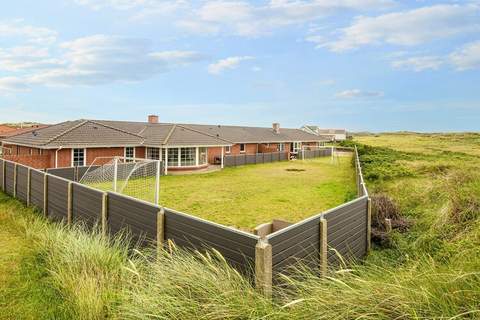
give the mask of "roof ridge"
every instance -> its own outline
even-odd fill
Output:
[[[169,132],[165,138],[162,144],[165,145],[168,141],[173,133],[173,132],[175,129],[177,125],[178,124],[173,124],[173,125]]]
[[[108,128],[122,132],[128,134],[136,136],[143,139],[144,137],[139,134],[134,133],[129,131],[112,126],[105,124],[102,123],[95,120],[87,120],[88,123],[88,121],[105,127]]]
[[[48,144],[64,135],[81,126],[88,122],[90,120],[78,120],[81,122],[76,125],[72,126],[74,127],[69,128],[62,132],[54,136],[48,140],[42,145],[44,145]]]
[[[199,130],[188,127],[184,125],[177,125],[179,126],[186,129],[199,133],[215,138],[221,140],[226,141],[224,142],[235,143],[233,142],[228,140],[215,135],[210,134]]]

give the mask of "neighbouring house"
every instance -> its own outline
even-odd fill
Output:
[[[187,124],[159,123],[158,116],[150,115],[147,122],[110,121],[100,120],[81,120],[69,121],[6,138],[1,145],[12,150],[8,159],[40,169],[90,165],[96,158],[120,156],[128,158],[145,158],[165,161],[167,170],[190,170],[201,169],[213,164],[223,166],[224,155],[252,154],[278,151],[293,153],[299,152],[304,145],[315,146],[325,142],[324,138],[298,129],[281,128],[277,122],[270,128],[237,126]]]
[[[311,125],[305,125],[301,127],[303,131],[323,137],[331,141],[343,141],[347,139],[347,133],[346,129],[324,129],[317,126]]]

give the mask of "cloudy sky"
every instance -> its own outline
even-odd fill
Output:
[[[155,113],[165,122],[241,124],[269,126],[273,122],[280,122],[282,126],[297,127],[307,123],[328,127],[345,127],[351,130],[384,131],[389,130],[443,131],[480,130],[480,1],[310,0],[233,1],[219,0],[52,0],[38,1],[16,0],[3,3],[0,12],[0,122],[15,121],[55,122],[79,118],[144,120],[147,114]]]

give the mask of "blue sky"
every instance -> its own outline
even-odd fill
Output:
[[[388,131],[401,130],[428,131],[478,131],[480,120],[480,1],[307,0],[236,1],[216,0],[193,1],[179,0],[69,0],[31,1],[17,0],[3,3],[0,12],[0,121],[37,121],[50,123],[79,118],[144,120],[149,113],[158,114],[163,122],[257,125],[266,126],[279,121],[283,127],[298,127],[304,124],[315,124],[325,127],[345,127],[351,130]]]

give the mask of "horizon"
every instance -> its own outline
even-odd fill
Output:
[[[130,121],[145,121],[147,114],[158,114],[161,122],[235,125],[266,127],[277,121],[285,128],[299,128],[304,125],[316,125],[323,128],[344,128],[351,132],[403,132],[434,133],[477,132],[480,118],[480,2],[476,0],[459,2],[427,0],[423,1],[363,0],[331,2],[322,0],[290,1],[286,0],[254,1],[207,0],[203,1],[109,0],[55,0],[44,3],[19,0],[4,5],[0,14],[0,123],[23,122],[55,123],[82,118]]]

